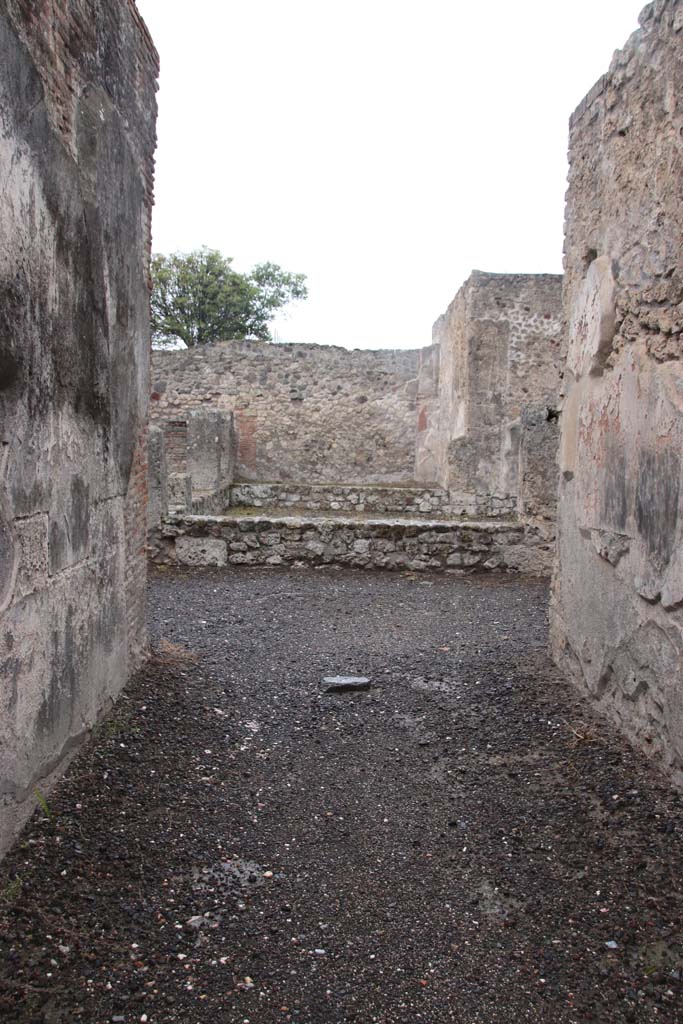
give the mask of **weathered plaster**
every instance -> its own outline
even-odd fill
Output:
[[[520,461],[524,408],[531,405],[546,416],[535,424],[536,437],[541,437],[540,423],[550,422],[547,414],[556,407],[559,393],[560,349],[562,330],[560,275],[485,274],[474,270],[444,314],[434,323],[433,338],[438,350],[439,378],[426,376],[424,390],[426,417],[429,427],[418,462],[436,470],[436,479],[450,491],[454,505],[460,495],[463,503],[475,506],[482,496],[493,496],[531,509],[532,492],[522,502],[520,480],[525,471]],[[541,446],[549,458],[547,473],[554,477],[556,460],[551,441]],[[549,436],[554,439],[556,427],[549,427]]]
[[[35,804],[35,785],[44,785],[119,690],[144,651],[144,505],[146,497],[145,421],[149,388],[148,258],[155,120],[156,54],[131,0],[28,3],[24,0],[0,0],[0,166],[4,188],[0,216],[0,555],[0,854]]]
[[[641,28],[615,56],[609,70],[575,112],[570,125],[570,169],[566,216],[564,305],[568,331],[560,455],[559,549],[553,588],[551,624],[555,657],[644,750],[660,759],[683,784],[683,374],[681,332],[683,325],[683,219],[680,190],[683,173],[683,3],[679,0],[655,0],[641,14]]]

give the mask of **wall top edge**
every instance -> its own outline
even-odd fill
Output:
[[[313,353],[322,352],[335,352],[351,356],[360,353],[368,355],[409,357],[418,353],[431,346],[428,345],[407,349],[399,348],[377,348],[369,349],[359,348],[349,349],[344,346],[313,343],[291,343],[270,342],[257,339],[252,340],[244,339],[220,340],[219,341],[184,349],[173,349],[153,348],[152,353],[155,358],[159,356],[181,356],[193,353],[199,354],[203,351],[215,352],[228,349],[253,350],[279,352],[309,351]]]
[[[608,71],[599,78],[580,102],[570,117],[569,122],[570,133],[574,127],[593,107],[605,92],[619,68],[625,66],[638,49],[644,45],[649,36],[664,19],[668,15],[673,18],[676,12],[683,9],[683,0],[654,0],[643,8],[638,18],[640,27],[631,34],[622,48],[614,52]]]

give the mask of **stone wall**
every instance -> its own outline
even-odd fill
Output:
[[[168,518],[151,538],[150,549],[153,560],[159,564],[176,564],[190,566],[223,566],[258,565],[270,567],[286,565],[341,566],[392,570],[466,572],[498,570],[536,575],[544,575],[548,564],[548,542],[534,525],[505,521],[460,521],[356,518],[351,517],[275,516],[180,516]]]
[[[570,125],[570,167],[565,246],[565,309],[569,330],[560,458],[559,549],[552,596],[552,634],[555,657],[643,749],[660,758],[683,784],[683,348],[683,143],[683,0],[655,0],[641,14],[641,28],[615,56],[610,69],[576,110]]]
[[[434,324],[433,338],[439,354],[421,357],[418,419],[420,434],[417,465],[419,479],[435,478],[451,492],[451,502],[477,514],[482,500],[493,498],[516,509],[520,496],[520,444],[523,409],[529,404],[551,416],[558,402],[562,328],[561,275],[486,274],[474,270],[447,310]],[[555,456],[553,451],[547,472],[554,473]],[[552,437],[557,428],[548,429]]]
[[[157,351],[153,353],[152,421],[186,420],[191,412],[206,406],[234,413],[237,446],[236,475],[240,480],[353,483],[391,483],[411,481],[414,477],[418,354],[414,351],[351,351],[336,347],[232,341],[180,352]]]
[[[316,485],[275,483],[256,484],[242,483],[229,488],[229,507],[245,506],[253,508],[286,509],[333,513],[346,512],[354,514],[419,516],[424,515],[435,517],[452,515],[448,493],[443,490],[395,486]]]
[[[157,56],[132,0],[41,0],[0,0],[0,164],[3,174],[0,214],[0,687],[0,853],[5,849],[35,803],[36,786],[42,790],[140,661],[146,647],[144,595],[145,587],[146,417],[149,389],[148,273],[155,136]]]

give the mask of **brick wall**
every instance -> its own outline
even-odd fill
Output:
[[[169,473],[187,473],[187,455],[188,431],[186,419],[172,419],[164,422],[163,427],[167,467]]]

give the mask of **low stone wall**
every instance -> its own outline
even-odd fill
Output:
[[[535,526],[499,521],[446,522],[442,520],[354,519],[348,518],[229,516],[186,516],[169,518],[150,540],[150,555],[155,563],[194,566],[224,566],[333,565],[400,570],[461,572],[502,570],[546,576],[552,556],[552,542]]]
[[[186,513],[190,512],[195,515],[215,515],[224,513],[230,505],[230,499],[231,487],[228,485],[214,492],[192,497],[191,501],[183,509],[178,509],[176,514]]]
[[[516,498],[465,494],[452,494],[442,489],[348,485],[314,485],[283,483],[237,484],[230,489],[230,507],[241,507],[271,509],[286,509],[337,513],[443,517],[450,518],[454,516],[495,517],[514,515],[517,509]],[[193,503],[193,511],[199,511]]]
[[[325,511],[359,513],[430,515],[450,514],[449,494],[445,491],[421,488],[356,486],[350,485],[295,485],[287,483],[265,483],[261,484],[235,484],[230,491],[230,507],[240,506],[275,509],[285,508],[312,511]]]

